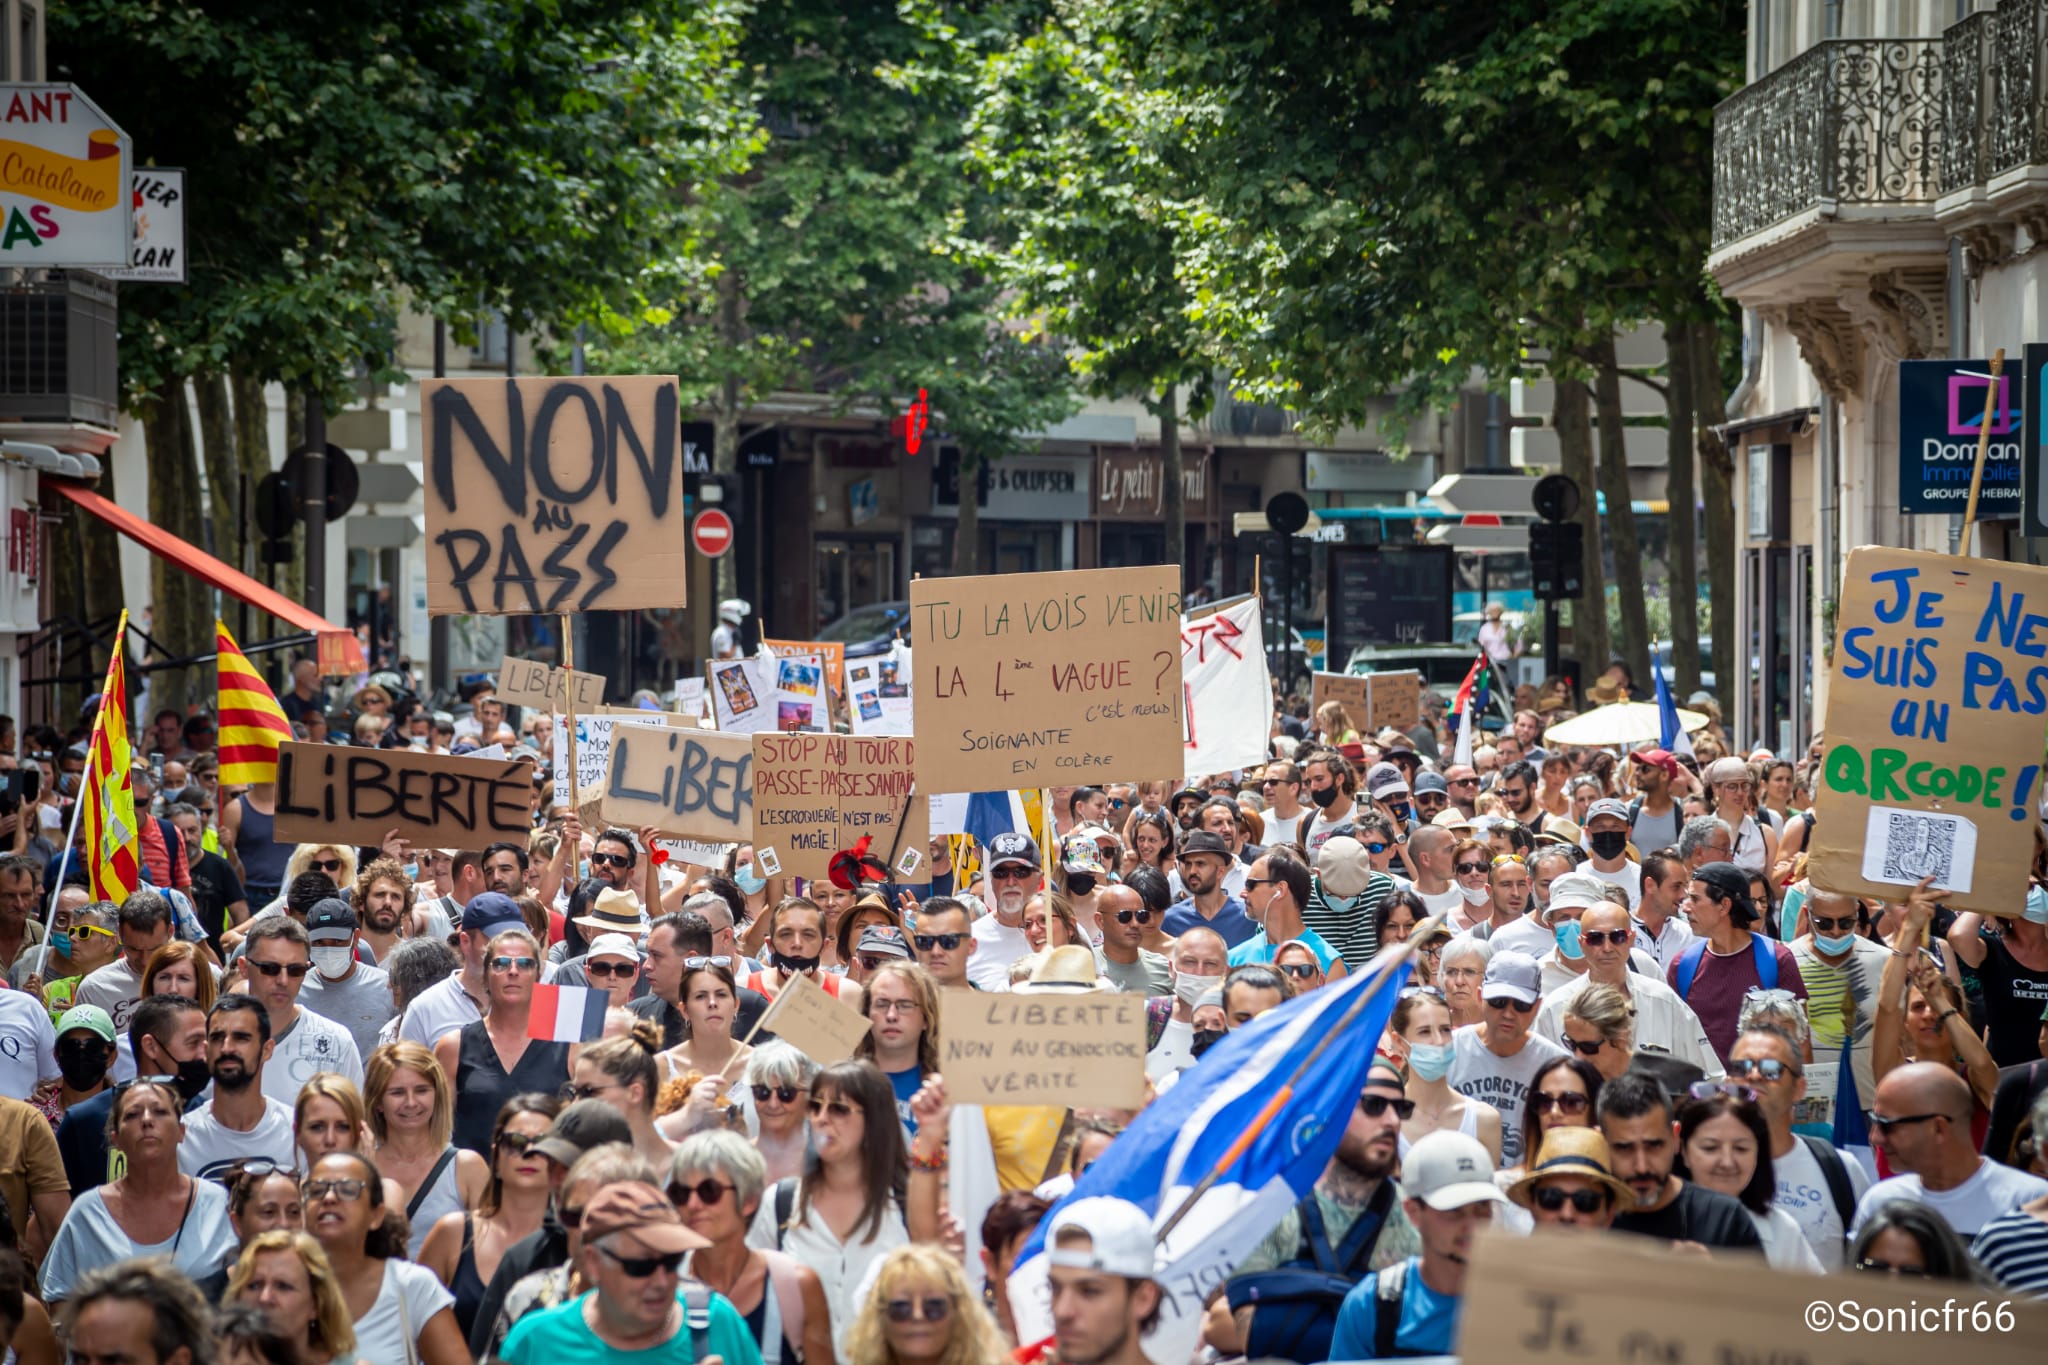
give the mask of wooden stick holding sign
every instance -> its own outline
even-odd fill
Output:
[[[2003,389],[2002,372],[2005,350],[1999,347],[1990,360],[1990,379],[1970,487],[1965,519],[1958,545],[1958,552],[1964,556],[1970,554],[1971,535],[1976,522],[1983,474],[1987,460],[1992,426],[1999,409],[1999,397]]]
[[[571,809],[580,812],[582,803],[578,780],[576,719],[574,687],[564,689],[564,695],[571,803]],[[571,617],[565,613],[559,617],[561,625],[564,666],[570,676],[574,676],[574,650]]]
[[[870,1020],[822,989],[807,974],[790,975],[743,1042],[749,1043],[760,1031],[770,1030],[823,1067],[849,1058],[870,1029]],[[1143,1000],[1134,996],[1142,1010]]]

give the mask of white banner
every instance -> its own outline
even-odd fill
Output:
[[[609,715],[587,716],[576,716],[578,782],[584,802],[595,802],[606,781],[609,770],[613,729],[619,724],[662,729],[666,724],[658,715],[644,721],[634,717]],[[567,725],[558,719],[553,734],[554,801],[559,805],[569,805],[572,799],[569,786]]]
[[[910,682],[912,674],[911,649],[898,642],[883,654],[845,660],[845,687],[853,734],[865,736],[909,736],[913,734]]]
[[[1255,597],[1183,624],[1181,635],[1185,725],[1185,775],[1198,776],[1257,766],[1268,760],[1273,704],[1271,683],[1264,650],[1261,618],[1262,598]]]

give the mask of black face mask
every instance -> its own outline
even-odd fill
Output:
[[[1196,1030],[1193,1035],[1191,1051],[1194,1056],[1199,1058],[1211,1047],[1227,1036],[1227,1030]]]
[[[175,1073],[178,1090],[187,1103],[197,1098],[212,1080],[210,1067],[205,1057],[202,1055],[177,1064]]]
[[[1406,803],[1388,804],[1388,812],[1397,820],[1404,823],[1412,821],[1413,817],[1412,808]]]
[[[1337,801],[1342,793],[1334,785],[1329,787],[1311,790],[1310,795],[1315,804],[1320,808],[1327,809],[1333,806]]]
[[[805,957],[794,957],[785,955],[779,951],[771,949],[770,958],[773,965],[787,974],[803,974],[815,971],[821,960],[819,956]]]
[[[1589,845],[1594,854],[1604,859],[1611,859],[1621,856],[1625,851],[1629,835],[1624,831],[1603,831],[1590,834],[1588,841]]]
[[[1069,873],[1066,880],[1067,891],[1074,896],[1087,896],[1095,890],[1097,883],[1096,875],[1087,873]]]
[[[56,1059],[66,1085],[75,1091],[85,1091],[97,1086],[106,1076],[110,1061],[108,1047],[95,1039],[81,1043],[67,1043],[56,1048]]]

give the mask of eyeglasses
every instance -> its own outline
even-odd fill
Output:
[[[1609,1196],[1605,1190],[1581,1188],[1569,1191],[1551,1185],[1539,1185],[1531,1193],[1532,1201],[1543,1211],[1555,1213],[1561,1211],[1568,1202],[1580,1213],[1589,1215],[1599,1212],[1609,1201]]]
[[[289,964],[253,961],[245,957],[244,962],[245,967],[252,969],[269,978],[275,978],[282,972],[294,980],[302,979],[310,969],[310,965],[306,963],[293,963]]]
[[[1318,964],[1312,963],[1295,963],[1277,964],[1280,971],[1296,979],[1310,979],[1318,972]]]
[[[670,1183],[667,1191],[670,1201],[679,1208],[686,1206],[693,1196],[706,1207],[714,1206],[720,1202],[727,1191],[736,1191],[736,1185],[722,1183],[708,1178],[694,1184]]]
[[[1774,1082],[1789,1076],[1796,1077],[1804,1074],[1800,1069],[1773,1058],[1761,1059],[1745,1059],[1728,1062],[1726,1069],[1730,1076],[1740,1079],[1760,1079],[1767,1082]]]
[[[1938,1119],[1947,1119],[1949,1115],[1934,1113],[1925,1113],[1914,1115],[1895,1117],[1887,1117],[1873,1113],[1869,1117],[1869,1121],[1881,1133],[1890,1133],[1893,1129],[1903,1126]]]
[[[607,978],[622,979],[634,976],[639,971],[636,963],[602,963],[585,961],[584,968],[587,975],[592,979]],[[533,960],[528,958],[517,960],[530,965]]]
[[[1531,1014],[1538,1008],[1535,1002],[1526,1002],[1505,997],[1484,998],[1485,1006],[1492,1009],[1505,1010],[1510,1009],[1519,1014]]]
[[[1919,1278],[1929,1278],[1929,1271],[1923,1266],[1910,1266],[1897,1264],[1874,1258],[1866,1258],[1856,1262],[1855,1269],[1861,1271],[1908,1276]]]
[[[892,1299],[886,1302],[887,1315],[892,1322],[905,1323],[912,1321],[914,1316],[921,1316],[925,1322],[943,1322],[950,1317],[952,1304],[949,1298],[934,1296],[919,1300],[907,1299]]]
[[[499,1135],[497,1142],[499,1146],[516,1154],[525,1152],[541,1141],[543,1136],[524,1133],[508,1132]]]
[[[1265,778],[1260,781],[1259,785],[1261,789],[1269,788],[1285,784],[1289,784],[1290,780],[1284,779]]]
[[[330,873],[338,873],[344,865],[341,859],[315,859],[308,862],[309,869]]]
[[[588,858],[592,866],[608,866],[620,868],[625,868],[631,866],[633,860],[630,855],[613,853],[593,852]]]
[[[1149,908],[1137,910],[1125,910],[1115,912],[1115,917],[1118,923],[1125,924],[1135,923],[1144,924],[1150,921],[1154,912]]]
[[[1368,1094],[1360,1096],[1359,1109],[1369,1118],[1382,1118],[1389,1108],[1393,1109],[1399,1119],[1404,1122],[1412,1118],[1415,1108],[1415,1101],[1405,1098],[1397,1099],[1385,1096]]]
[[[1444,1001],[1446,997],[1440,988],[1432,985],[1415,985],[1402,988],[1397,999],[1404,1000],[1419,997],[1432,998],[1439,1001]]]
[[[367,1182],[360,1178],[337,1178],[324,1180],[308,1179],[301,1184],[302,1197],[308,1201],[317,1201],[331,1194],[343,1201],[351,1202],[361,1196],[367,1187]]]
[[[870,1012],[890,1016],[905,1014],[921,1010],[921,1005],[915,1000],[892,1000],[872,998],[868,1002]]]
[[[1590,1057],[1596,1056],[1606,1044],[1604,1039],[1587,1040],[1575,1039],[1567,1035],[1563,1040],[1566,1046],[1581,1056]]]
[[[1461,862],[1454,865],[1456,875],[1484,874],[1489,868],[1485,862]]]
[[[523,971],[534,971],[538,965],[538,959],[532,956],[517,956],[501,955],[490,958],[488,964],[491,970],[502,972]]]
[[[1565,1115],[1580,1115],[1586,1113],[1590,1107],[1589,1097],[1583,1092],[1575,1091],[1552,1093],[1537,1091],[1530,1096],[1530,1104],[1536,1113],[1543,1114],[1554,1110]]]
[[[558,1095],[565,1101],[571,1102],[591,1098],[607,1090],[621,1087],[610,1082],[593,1085],[581,1085],[572,1082],[561,1085]]]
[[[734,960],[729,956],[722,955],[718,956],[687,956],[682,959],[685,969],[694,971],[706,966],[713,965],[730,968]]]
[[[950,952],[955,951],[968,936],[956,933],[944,934],[917,934],[912,937],[918,951],[927,953],[937,949]]]
[[[640,1257],[624,1256],[600,1244],[597,1249],[621,1268],[624,1274],[630,1278],[641,1279],[651,1276],[658,1270],[670,1274],[676,1274],[686,1252],[680,1252]]]
[[[989,872],[990,879],[1000,881],[1017,881],[1035,878],[1038,874],[1036,869],[1014,865],[1005,865],[1004,867],[993,869]]]
[[[1581,941],[1584,946],[1598,947],[1610,944],[1618,947],[1628,945],[1633,939],[1633,930],[1614,930],[1610,931],[1581,931]]]
[[[1757,1103],[1760,1092],[1750,1086],[1728,1081],[1703,1081],[1692,1083],[1687,1092],[1691,1098],[1704,1100],[1723,1096],[1751,1103]]]
[[[814,1098],[809,1102],[808,1111],[813,1120],[828,1112],[836,1119],[844,1119],[851,1116],[855,1111],[855,1106],[844,1100],[827,1100]]]
[[[796,1085],[786,1085],[774,1086],[756,1083],[752,1088],[756,1101],[764,1103],[772,1097],[785,1105],[791,1104],[801,1095],[806,1093],[804,1088]]]

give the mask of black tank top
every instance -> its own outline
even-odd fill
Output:
[[[530,1091],[555,1096],[568,1079],[568,1060],[571,1043],[531,1040],[510,1072],[504,1070],[482,1019],[461,1028],[456,1084],[456,1105],[452,1140],[456,1146],[475,1152],[491,1163],[490,1139],[500,1109],[507,1099]]]
[[[465,1211],[461,1252],[455,1269],[451,1289],[455,1299],[453,1308],[458,1326],[467,1339],[486,1292],[486,1287],[477,1269],[474,1241],[474,1215]]]

